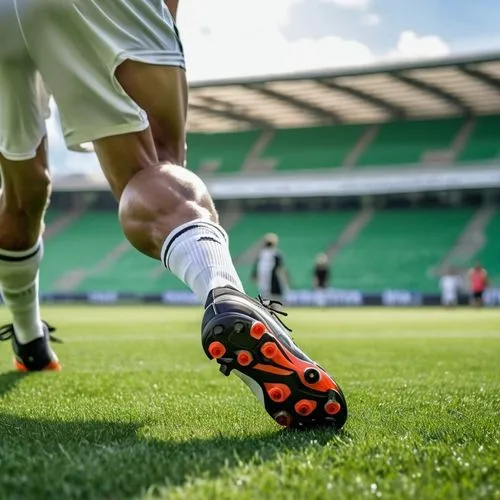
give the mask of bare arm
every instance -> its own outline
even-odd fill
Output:
[[[174,22],[176,22],[178,5],[179,1],[180,0],[164,0],[164,2],[169,10],[173,18]]]

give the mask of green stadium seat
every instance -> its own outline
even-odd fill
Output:
[[[480,261],[483,266],[487,271],[491,282],[497,286],[500,286],[500,210],[497,210],[496,214],[493,216],[485,230],[485,244],[477,254],[470,260],[469,264],[471,265],[476,261]]]
[[[116,292],[139,293],[152,293],[161,292],[167,289],[172,289],[178,280],[169,273],[162,272],[161,263],[153,259],[147,257],[130,247],[107,267],[87,276],[80,284],[77,291],[97,291]],[[172,278],[172,283],[167,284],[163,289],[159,284],[161,277]]]
[[[277,130],[272,140],[261,155],[262,158],[274,158],[277,162],[274,170],[303,170],[328,168],[341,166],[346,157],[356,144],[366,127],[362,125],[344,125],[334,126]]]
[[[119,226],[116,212],[86,212],[62,232],[45,241],[45,251],[43,265],[40,275],[40,286],[42,291],[52,291],[55,283],[69,272],[76,269],[89,270],[123,241],[123,235]]]
[[[431,150],[440,150],[450,148],[453,140],[463,124],[463,119],[458,118],[427,121],[399,121],[382,124],[378,133],[372,142],[362,154],[357,163],[357,167],[375,167],[397,165],[414,164],[420,162],[424,153]]]
[[[368,292],[379,292],[385,289],[399,289],[432,292],[437,291],[437,278],[429,272],[433,267],[438,265],[455,242],[474,213],[472,209],[461,209],[450,209],[384,210],[377,212],[369,223],[353,242],[342,249],[333,264],[333,283],[335,287],[342,288],[358,289]]]
[[[476,124],[468,141],[458,158],[458,162],[472,162],[477,161],[492,160],[500,157],[500,116],[485,116],[476,118]]]
[[[378,292],[385,289],[408,289],[426,292],[437,291],[437,279],[430,271],[439,264],[451,248],[474,213],[474,209],[455,209],[379,210],[356,238],[340,251],[332,265],[334,287],[358,289],[368,292]],[[126,244],[114,212],[91,211],[86,213],[45,242],[46,251],[41,273],[41,292],[57,291],[56,285],[65,277],[71,277],[75,271],[83,270],[74,283],[67,280],[65,290],[83,292],[100,291],[107,292],[158,293],[187,289],[175,276],[164,271],[159,263],[140,254]],[[247,250],[258,247],[263,234],[275,231],[280,237],[280,243],[294,288],[310,288],[314,256],[333,244],[355,215],[357,211],[331,211],[333,212],[250,213],[243,216],[230,230],[231,251],[246,289],[253,295],[256,291],[250,279],[254,256],[250,254],[246,260],[242,258]],[[473,259],[480,259],[493,277],[500,278],[500,212],[497,212],[485,230],[486,245]],[[46,220],[57,220],[59,211],[50,211]]]
[[[216,164],[215,173],[234,173],[241,169],[242,165],[261,132],[256,130],[230,133],[190,133],[187,137],[187,143],[188,147],[187,156],[188,166],[190,170],[197,171],[204,170],[203,165],[208,163],[212,163]]]

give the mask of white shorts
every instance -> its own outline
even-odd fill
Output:
[[[444,305],[453,305],[457,304],[458,300],[458,296],[456,293],[452,292],[444,292],[441,296],[441,303]]]
[[[0,44],[0,152],[9,159],[20,160],[32,158],[45,133],[44,121],[47,117],[47,97],[39,80],[39,72],[48,91],[56,101],[66,142],[69,147],[104,137],[144,130],[148,125],[146,114],[124,91],[114,77],[115,69],[126,59],[153,64],[184,67],[184,57],[181,43],[173,20],[162,0],[0,0],[0,31],[2,40]]]
[[[316,288],[314,291],[314,301],[315,305],[322,307],[325,307],[327,302],[327,290],[323,288]]]

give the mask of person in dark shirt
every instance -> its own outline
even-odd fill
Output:
[[[329,260],[327,255],[323,253],[316,255],[315,265],[313,273],[313,284],[315,292],[315,299],[316,305],[321,306],[326,306],[326,289],[328,288],[330,280],[330,269]]]

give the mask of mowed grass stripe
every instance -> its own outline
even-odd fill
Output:
[[[24,376],[10,372],[9,343],[0,344],[0,498],[30,499],[85,498],[222,498],[316,499],[331,498],[499,498],[499,430],[500,382],[498,374],[500,315],[499,310],[373,309],[291,310],[290,322],[300,346],[334,373],[347,395],[351,417],[339,436],[327,430],[297,433],[281,431],[268,417],[245,386],[235,377],[224,378],[202,352],[199,337],[200,309],[141,306],[113,307],[44,307],[44,316],[57,327],[66,344],[55,346],[66,369],[60,374],[43,373]],[[7,320],[6,312],[0,309],[0,320]]]

